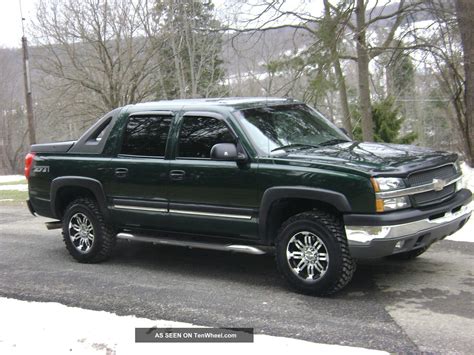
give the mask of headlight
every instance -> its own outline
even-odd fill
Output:
[[[380,177],[376,178],[372,178],[372,184],[376,192],[387,191],[396,190],[407,187],[406,186],[404,182],[403,179],[399,178],[391,178]]]
[[[402,197],[384,198],[376,198],[376,211],[379,212],[391,211],[406,208],[411,206],[410,200],[408,196],[400,196]],[[371,178],[371,182],[375,192],[381,192],[397,190],[402,189],[406,187],[404,180],[400,178],[380,177],[376,178]]]

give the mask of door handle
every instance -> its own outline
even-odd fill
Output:
[[[171,180],[178,181],[180,181],[184,179],[185,175],[185,171],[181,170],[171,170],[169,174]]]
[[[121,178],[123,178],[127,176],[128,174],[128,169],[126,168],[116,168],[115,171],[115,176]]]

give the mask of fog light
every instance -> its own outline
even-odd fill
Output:
[[[405,243],[405,241],[400,241],[396,243],[395,248],[396,249],[402,249]]]
[[[411,206],[411,204],[408,196],[400,196],[402,197],[388,198],[384,199],[378,198],[375,200],[376,204],[376,212],[382,212],[395,210],[400,209],[407,208]]]

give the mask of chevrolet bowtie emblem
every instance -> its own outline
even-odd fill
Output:
[[[439,191],[443,190],[443,189],[446,185],[446,180],[442,179],[433,179],[433,186],[435,191]]]

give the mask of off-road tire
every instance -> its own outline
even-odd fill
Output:
[[[389,259],[396,260],[406,260],[404,261],[412,260],[416,258],[425,252],[429,249],[429,245],[424,247],[408,251],[395,254],[388,256]]]
[[[116,242],[116,234],[114,230],[105,220],[95,200],[83,197],[85,198],[79,198],[70,203],[66,208],[62,222],[63,226],[63,239],[67,249],[71,256],[79,262],[84,263],[97,263],[105,260],[109,258],[112,252]],[[91,223],[93,228],[94,236],[92,244],[90,248],[87,252],[80,252],[73,243],[70,236],[70,224],[71,218],[78,214],[85,215]]]
[[[277,267],[280,273],[289,284],[295,289],[303,293],[319,296],[326,296],[334,294],[344,288],[351,280],[356,268],[356,263],[350,254],[343,224],[340,218],[328,212],[316,210],[300,213],[289,218],[279,229],[275,245],[275,255]],[[302,233],[304,235],[303,231],[313,233],[322,242],[327,252],[328,260],[324,274],[316,280],[307,281],[296,275],[287,256],[287,248],[291,248],[291,242],[298,233]]]

